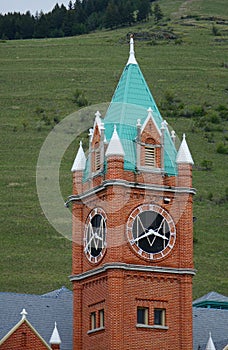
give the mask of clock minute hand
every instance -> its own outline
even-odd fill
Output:
[[[134,242],[136,242],[144,238],[149,236],[150,235],[154,233],[155,232],[151,229],[147,232],[146,232],[142,235],[134,239]]]

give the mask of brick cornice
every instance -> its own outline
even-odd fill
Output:
[[[196,271],[195,269],[189,268],[175,268],[167,267],[151,266],[147,266],[131,264],[120,263],[116,262],[117,263],[109,263],[97,268],[82,273],[77,275],[72,275],[69,277],[71,282],[72,281],[79,281],[92,277],[96,276],[109,270],[117,269],[121,270],[130,271],[144,272],[149,273],[161,273],[165,274],[186,275],[195,275]]]

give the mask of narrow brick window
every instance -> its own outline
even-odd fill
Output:
[[[137,307],[137,324],[141,324],[148,325],[148,314],[149,308],[145,307]]]
[[[99,311],[99,327],[102,328],[104,327],[104,309],[100,310]]]
[[[148,167],[155,167],[155,148],[151,146],[145,146],[145,166]]]
[[[90,329],[93,330],[97,328],[96,323],[96,312],[92,312],[90,315]]]
[[[154,309],[154,325],[163,326],[165,326],[166,319],[165,321],[166,312],[165,309]]]

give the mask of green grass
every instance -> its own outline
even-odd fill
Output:
[[[41,293],[65,285],[70,288],[68,277],[71,272],[71,242],[56,232],[46,219],[39,204],[36,188],[36,164],[42,144],[54,125],[54,118],[61,120],[78,108],[73,101],[74,92],[78,89],[84,92],[91,105],[110,101],[121,73],[127,61],[129,49],[127,38],[128,32],[153,31],[155,25],[151,21],[141,25],[112,31],[102,31],[78,37],[55,39],[9,41],[0,43],[0,98],[1,102],[0,157],[0,228],[1,250],[0,269],[1,273],[0,290],[34,293]],[[137,60],[154,97],[158,104],[163,100],[166,92],[170,91],[184,103],[187,109],[193,105],[208,105],[212,110],[223,104],[227,104],[228,87],[227,82],[227,69],[223,64],[228,62],[227,52],[227,27],[223,24],[218,25],[221,37],[212,36],[212,21],[189,19],[181,19],[182,15],[192,14],[202,16],[213,14],[224,18],[226,2],[222,1],[213,5],[213,1],[174,1],[160,0],[160,4],[166,18],[171,18],[171,22],[159,28],[172,30],[182,38],[182,45],[175,45],[174,42],[160,41],[155,46],[153,42],[136,41],[135,46]],[[214,143],[208,143],[205,137],[205,132],[195,126],[197,120],[182,118],[170,118],[168,114],[164,116],[176,131],[180,138],[184,131],[187,135],[187,140],[195,162],[193,182],[197,190],[194,205],[194,214],[197,218],[195,229],[195,266],[198,271],[194,281],[194,298],[213,290],[227,295],[228,288],[227,272],[227,202],[220,203],[227,186],[227,155],[216,154],[216,146],[219,141],[226,142],[227,122],[221,123],[223,132],[213,131]],[[61,188],[64,199],[71,193],[71,168],[78,142],[74,141],[63,158],[61,166]],[[200,170],[203,159],[212,160],[213,166],[211,171]],[[45,120],[50,121],[51,125],[45,125]],[[210,192],[213,196],[212,200],[208,200]]]

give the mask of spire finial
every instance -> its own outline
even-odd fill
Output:
[[[131,34],[130,39],[130,53],[129,58],[127,64],[127,65],[132,64],[137,64],[137,62],[135,58],[134,49],[134,45],[133,34]]]

